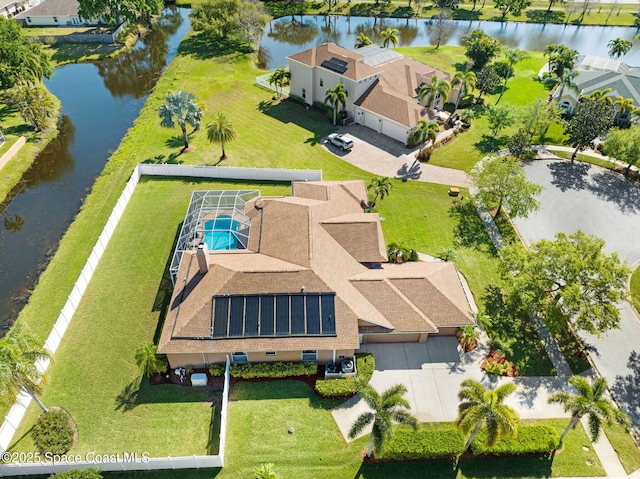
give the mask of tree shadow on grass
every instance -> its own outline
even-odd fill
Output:
[[[419,460],[403,461],[375,462],[363,462],[353,479],[378,479],[418,477],[422,478],[445,479],[453,479],[459,476],[454,459],[442,459],[440,460],[418,461]],[[497,475],[493,477],[501,477]]]
[[[458,462],[458,470],[462,472],[465,477],[484,478],[507,477],[526,477],[547,478],[552,476],[552,467],[555,456],[555,452],[543,455],[540,455],[504,457],[494,456],[483,458],[461,458]]]
[[[454,245],[457,247],[469,247],[479,251],[488,251],[492,256],[497,254],[484,225],[478,214],[475,204],[470,200],[455,200],[452,204],[449,211],[449,215],[458,221],[454,227]]]
[[[184,162],[178,159],[181,157],[181,153],[179,151],[170,154],[168,157],[162,154],[156,156],[152,158],[147,158],[140,163],[149,164],[159,164],[163,163],[170,164],[181,164]]]
[[[257,108],[260,112],[285,124],[291,123],[314,133],[316,138],[322,138],[334,130],[334,128],[324,114],[314,108],[310,108],[302,105],[294,101],[288,100],[277,101],[271,100],[264,100],[259,102]]]
[[[456,8],[453,12],[452,16],[454,20],[470,20],[474,21],[479,19],[482,13],[478,10],[471,10],[460,8]]]
[[[495,152],[506,146],[507,142],[507,137],[499,137],[487,135],[483,135],[481,140],[475,143],[474,147],[484,154]]]
[[[117,411],[127,412],[132,410],[139,405],[144,404],[177,403],[207,402],[207,390],[203,388],[194,388],[187,386],[172,384],[163,384],[152,386],[148,378],[139,376],[125,386],[115,399],[114,409]]]
[[[535,23],[555,23],[553,24],[563,23],[565,20],[565,13],[561,11],[553,10],[549,12],[545,10],[537,9],[526,10],[525,14],[529,20]]]
[[[178,55],[185,56],[192,56],[197,59],[202,60],[231,55],[234,57],[242,56],[253,52],[252,48],[244,42],[229,39],[223,40],[210,38],[201,33],[195,35],[189,36],[182,40],[178,49]]]
[[[489,285],[485,290],[481,301],[485,304],[485,312],[491,319],[491,323],[486,329],[493,343],[497,338],[502,342],[510,345],[511,354],[507,353],[507,359],[513,362],[520,373],[526,376],[551,376],[553,372],[553,366],[547,354],[543,343],[538,336],[534,325],[530,320],[528,311],[517,294],[511,294],[494,285]]]

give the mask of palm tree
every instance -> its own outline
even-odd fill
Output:
[[[510,435],[516,432],[519,421],[517,413],[510,407],[503,404],[504,399],[516,390],[516,386],[512,383],[506,383],[493,390],[487,390],[480,382],[470,379],[466,379],[461,384],[462,389],[458,392],[458,398],[462,401],[458,408],[458,416],[455,424],[466,434],[470,434],[465,446],[466,452],[484,422],[487,427],[487,440],[490,447],[496,443],[500,436]]]
[[[161,126],[169,128],[173,128],[176,122],[181,129],[184,145],[183,151],[189,148],[189,142],[186,128],[188,124],[195,129],[199,129],[202,112],[196,103],[196,98],[194,94],[181,91],[174,93],[168,93],[166,96],[166,103],[160,107],[159,114],[161,121]]]
[[[617,59],[629,52],[633,45],[632,41],[619,38],[617,38],[608,42],[609,52],[609,56],[613,59]]]
[[[423,145],[430,141],[434,143],[440,130],[439,125],[433,121],[428,122],[424,120],[419,120],[416,126],[411,131],[409,135],[409,144],[416,145]]]
[[[271,463],[264,463],[254,470],[254,479],[279,479],[279,475],[273,470],[274,465]]]
[[[290,79],[290,72],[285,68],[279,68],[274,71],[270,76],[268,80],[270,85],[275,85],[276,91],[278,98],[281,96],[282,92],[283,85],[285,84],[286,80]],[[278,92],[278,86],[281,89]]]
[[[225,142],[229,142],[237,138],[237,132],[234,126],[227,116],[223,112],[218,112],[213,120],[207,124],[207,137],[210,143],[220,143],[222,148],[222,154],[220,159],[226,158],[225,148]]]
[[[606,88],[602,90],[596,90],[591,93],[587,98],[592,100],[601,101],[605,101],[611,103],[613,103],[612,102],[611,98],[607,96],[612,90],[611,88]]]
[[[357,49],[361,48],[365,46],[371,45],[371,41],[364,32],[360,32],[357,36],[355,42],[355,48]]]
[[[616,117],[621,118],[625,113],[634,111],[633,98],[625,98],[621,96],[617,96],[619,97],[613,102],[614,107],[616,110],[614,113],[614,119]]]
[[[556,102],[559,102],[564,92],[564,89],[567,88],[573,91],[577,94],[579,94],[579,88],[574,81],[579,72],[568,70],[564,70],[560,76],[555,79],[559,86],[559,92],[556,96]]]
[[[368,190],[373,190],[374,196],[370,203],[370,207],[375,207],[378,199],[382,200],[390,194],[393,184],[389,177],[383,177],[379,176],[372,178],[370,183],[367,187]]]
[[[333,124],[336,125],[337,117],[337,112],[341,104],[344,108],[346,105],[346,101],[348,93],[343,83],[338,83],[335,88],[331,88],[327,89],[325,96],[325,103],[330,103],[333,107]]]
[[[374,450],[379,453],[383,450],[385,442],[392,437],[394,423],[410,425],[415,431],[418,425],[417,419],[408,412],[410,406],[407,400],[402,397],[408,391],[403,384],[397,384],[384,391],[381,395],[371,386],[367,384],[360,388],[359,393],[372,411],[361,414],[353,424],[349,432],[349,438],[353,439],[361,433],[369,424],[373,424],[370,441],[366,454],[369,458]]]
[[[157,350],[157,346],[151,343],[147,343],[140,346],[137,350],[135,356],[135,360],[137,365],[145,376],[149,377],[156,373],[165,373],[168,367],[167,359],[165,355],[158,354]]]
[[[569,383],[577,390],[577,394],[562,392],[552,394],[548,399],[549,403],[563,404],[565,412],[570,412],[572,416],[568,426],[561,435],[561,443],[567,434],[583,416],[587,415],[592,441],[597,441],[603,421],[610,426],[614,422],[626,427],[630,426],[630,420],[626,414],[614,406],[610,399],[606,398],[607,388],[607,382],[605,378],[597,378],[591,385],[588,380],[579,376],[574,376],[569,379]]]
[[[418,94],[420,103],[426,100],[425,104],[428,107],[434,109],[437,107],[436,102],[441,98],[446,99],[451,88],[450,83],[444,79],[438,80],[437,75],[434,74],[431,79],[431,83],[425,83],[420,86]]]
[[[34,399],[43,412],[47,412],[47,409],[41,401],[38,396],[42,391],[44,377],[36,366],[36,361],[51,358],[50,352],[45,348],[39,345],[37,338],[18,322],[4,338],[0,339],[0,390],[9,393],[13,393],[22,388]]]
[[[389,43],[393,43],[394,48],[398,44],[399,40],[398,36],[399,30],[394,28],[392,29],[390,27],[380,33],[380,36],[383,41],[383,47],[388,48]]]
[[[530,56],[527,52],[516,49],[508,49],[505,54],[506,58],[509,63],[509,67],[506,75],[504,81],[502,90],[500,95],[496,102],[496,104],[499,102],[505,92],[507,83],[513,71],[514,65],[520,61],[529,57]]]
[[[451,87],[459,86],[459,93],[456,99],[456,109],[458,108],[459,102],[461,98],[465,95],[467,91],[471,91],[475,90],[477,78],[474,72],[469,71],[465,73],[461,72],[457,72],[454,76],[451,83]]]

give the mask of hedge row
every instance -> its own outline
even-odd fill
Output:
[[[494,454],[499,455],[503,454],[508,455],[513,455],[543,453],[558,449],[560,442],[560,435],[555,429],[548,425],[540,424],[542,425],[519,425],[517,435],[500,438],[494,447],[489,448],[486,443],[486,429],[482,428],[477,435],[471,446],[472,452],[476,455]]]
[[[381,457],[387,459],[401,460],[410,459],[428,459],[458,456],[464,452],[465,439],[458,429],[451,427],[452,428],[435,430],[421,429],[415,431],[405,428],[397,428],[392,437],[387,443]]]
[[[356,367],[358,374],[357,378],[353,377],[333,379],[320,379],[316,381],[315,389],[320,396],[327,397],[344,397],[352,395],[357,392],[357,379],[359,378],[361,382],[369,383],[375,369],[375,358],[369,353],[358,353],[356,356]]]
[[[317,362],[265,362],[263,363],[257,363],[235,364],[231,365],[230,370],[231,377],[246,379],[261,378],[281,378],[293,376],[311,376],[317,374],[318,365]]]

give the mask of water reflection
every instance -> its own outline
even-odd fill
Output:
[[[286,57],[330,40],[348,48],[353,47],[357,34],[362,32],[376,43],[380,43],[380,32],[388,27],[399,29],[399,46],[422,46],[435,45],[439,36],[442,44],[459,45],[462,36],[471,31],[478,28],[497,38],[509,48],[541,51],[549,44],[564,43],[582,53],[608,57],[607,43],[614,38],[631,39],[636,47],[640,42],[635,39],[636,29],[631,27],[612,27],[547,24],[530,24],[511,22],[483,22],[475,20],[463,21],[444,20],[441,25],[436,26],[437,21],[366,17],[306,16],[290,16],[272,21],[265,30],[261,43],[264,58],[268,57],[267,68],[275,68],[287,65]],[[640,48],[634,48],[622,60],[631,65],[640,65]]]
[[[43,151],[0,207],[4,228],[0,227],[0,335],[7,329],[22,306],[44,266],[55,250],[60,239],[77,213],[84,199],[109,157],[132,124],[165,65],[173,58],[180,42],[190,28],[189,11],[173,9],[164,11],[163,17],[150,34],[130,52],[122,57],[94,64],[74,64],[56,68],[55,75],[45,84],[62,102],[62,114],[59,126],[60,134]]]

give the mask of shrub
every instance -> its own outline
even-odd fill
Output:
[[[433,153],[433,147],[429,146],[429,147],[422,148],[418,153],[417,158],[420,161],[425,162],[429,161],[431,156]]]
[[[231,376],[238,378],[250,379],[257,378],[282,378],[292,376],[311,376],[316,374],[318,366],[317,362],[266,362],[264,363],[257,363],[235,364],[231,365],[230,370]]]
[[[209,366],[209,372],[211,376],[221,376],[224,374],[225,370],[225,364],[213,364]]]
[[[459,455],[464,452],[465,440],[463,436],[458,429],[452,427],[447,429],[429,430],[431,429],[421,429],[414,431],[408,428],[400,427],[395,429],[393,436],[387,443],[381,458],[398,460],[415,459],[431,459],[443,457],[450,457]]]
[[[485,372],[496,375],[503,376],[507,375],[510,369],[510,365],[506,363],[490,362],[485,365]]]
[[[329,116],[333,118],[333,108],[330,106],[324,103],[318,102],[314,102],[313,105],[314,107],[319,109]]]
[[[551,426],[544,424],[536,425],[520,425],[516,435],[499,439],[495,446],[490,449],[487,445],[487,440],[486,429],[483,427],[478,433],[472,444],[471,449],[475,455],[495,454],[506,455],[541,454],[555,450],[560,445],[560,434]]]
[[[34,443],[38,450],[43,453],[64,454],[70,450],[73,445],[74,439],[74,427],[70,416],[66,411],[59,409],[50,409],[49,411],[41,414],[31,432]]]
[[[327,397],[344,397],[352,395],[356,393],[358,389],[358,383],[369,383],[375,369],[375,359],[373,355],[369,353],[358,353],[356,356],[356,367],[358,374],[357,378],[353,377],[330,379],[320,379],[316,381],[315,389],[320,396]]]
[[[103,477],[98,469],[89,468],[85,470],[70,470],[54,474],[48,477],[48,479],[102,479]]]
[[[464,96],[463,96],[459,103],[458,108],[463,109],[463,108],[467,108],[471,106],[474,100],[475,96],[472,94],[468,94]]]

